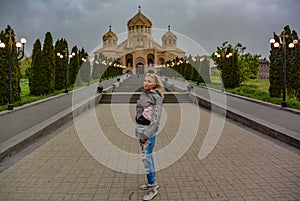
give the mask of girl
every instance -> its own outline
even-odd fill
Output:
[[[158,191],[158,187],[156,179],[156,175],[153,156],[152,154],[156,139],[157,132],[162,110],[162,104],[164,95],[163,92],[164,89],[159,78],[156,74],[152,73],[147,73],[145,77],[143,85],[144,89],[137,103],[136,110],[136,134],[139,140],[142,152],[142,159],[147,175],[147,179],[148,183],[139,187],[144,190],[148,190],[143,199],[146,200],[151,200],[157,195]]]

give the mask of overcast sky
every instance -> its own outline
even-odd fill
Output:
[[[141,5],[141,12],[152,21],[153,28],[162,29],[167,29],[168,25],[171,25],[171,29],[178,36],[178,40],[184,38],[195,43],[209,54],[216,50],[216,47],[221,45],[224,41],[228,41],[233,45],[240,42],[247,48],[246,51],[255,54],[260,54],[264,57],[269,57],[269,39],[273,36],[273,32],[280,33],[285,25],[290,25],[290,29],[300,32],[300,0],[1,0],[0,15],[0,29],[3,30],[8,25],[12,26],[18,39],[25,36],[27,40],[26,51],[27,54],[31,54],[34,42],[39,38],[42,43],[46,32],[50,31],[55,41],[60,38],[66,38],[69,44],[69,49],[76,44],[79,48],[83,47],[90,53],[101,44],[102,37],[108,30],[110,25],[112,25],[112,30],[118,35],[127,31],[127,21],[138,12],[138,6]],[[184,46],[185,42],[178,41],[178,47],[189,53],[188,47]],[[123,41],[120,36],[119,43]]]

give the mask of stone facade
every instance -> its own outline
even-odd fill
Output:
[[[263,59],[259,59],[259,72],[258,79],[269,79],[269,74],[270,62],[265,58]]]
[[[111,25],[108,32],[103,35],[102,39],[103,47],[99,49],[94,52],[94,59],[97,60],[99,59],[99,55],[102,54],[108,58],[114,59],[121,63],[124,68],[124,73],[131,72],[135,74],[140,73],[141,74],[150,70],[150,69],[156,71],[155,67],[159,65],[164,64],[166,60],[171,60],[177,57],[182,59],[185,55],[185,52],[177,47],[177,38],[175,34],[170,31],[170,25],[168,30],[162,37],[162,41],[161,45],[152,39],[152,22],[146,17],[142,14],[139,7],[138,13],[131,18],[127,23],[128,39],[118,44],[118,38],[116,34],[111,31]]]

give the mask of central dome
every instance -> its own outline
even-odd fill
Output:
[[[128,27],[137,26],[135,25],[140,26],[144,26],[152,28],[150,27],[152,27],[152,23],[147,17],[142,14],[140,10],[140,5],[139,8],[139,12],[128,21],[127,25]]]

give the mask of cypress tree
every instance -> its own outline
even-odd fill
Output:
[[[191,79],[192,81],[196,81],[198,85],[202,80],[200,72],[200,64],[201,66],[199,59],[200,59],[198,55],[197,57],[195,57],[196,60],[191,61],[192,71],[192,75]]]
[[[100,82],[103,79],[105,79],[105,75],[104,74],[107,68],[107,67],[104,63],[103,65],[104,60],[106,63],[107,59],[103,54],[100,54],[97,60],[97,62],[94,62],[93,73],[93,79],[99,79]]]
[[[283,31],[282,34],[284,34],[288,36],[289,37],[285,38],[286,46],[286,86],[287,94],[291,96],[293,96],[295,92],[293,88],[294,81],[296,72],[294,68],[295,60],[294,61],[295,53],[295,52],[287,46],[293,41],[292,36],[291,30],[289,26],[285,26]],[[281,49],[282,51],[282,48],[278,48]]]
[[[198,78],[200,82],[210,83],[211,82],[210,78],[210,74],[209,59],[208,60],[207,56],[203,56],[205,57],[202,57],[202,61],[200,61],[199,65],[200,77]]]
[[[87,59],[88,56],[87,51],[86,53],[83,47],[81,50],[80,49],[78,55],[79,53],[79,63],[81,69],[81,65],[84,63],[83,59]]]
[[[41,94],[47,94],[53,92],[55,88],[55,64],[54,53],[53,40],[52,36],[50,32],[47,32],[45,36],[43,48],[42,53],[42,60],[40,68],[43,73],[42,76],[42,82],[40,82],[41,88]]]
[[[289,27],[290,26],[286,26],[284,29],[285,33],[289,36],[286,39],[287,50],[286,57],[286,72],[287,74],[286,79],[287,83],[286,81],[287,92],[290,97],[297,97],[298,92],[299,88],[299,78],[300,80],[299,73],[300,71],[299,67],[299,62],[297,59],[297,54],[299,54],[300,53],[296,50],[299,50],[299,44],[298,44],[293,48],[289,48],[288,45],[294,42],[292,41],[296,39],[298,40],[297,32],[293,30],[292,32]]]
[[[199,78],[200,72],[200,63],[196,57],[196,61],[193,61],[191,65],[191,71],[190,80],[195,81],[197,81],[198,76]]]
[[[67,58],[66,57],[65,51],[66,51],[68,47],[67,42],[65,39],[59,39],[61,40],[57,40],[55,46],[55,83],[55,90],[60,90],[65,88],[66,82],[66,69],[68,70]],[[59,56],[57,55],[58,53],[63,56]]]
[[[39,39],[37,39],[35,43],[34,43],[32,55],[32,63],[30,69],[29,80],[30,94],[35,95],[41,95],[42,93],[41,84],[39,84],[43,82],[42,77],[44,76],[42,75],[43,73],[42,69],[40,68],[42,60],[41,44]]]
[[[9,43],[9,37],[11,31],[11,36],[12,44],[11,48],[12,54],[12,102],[17,101],[21,99],[20,94],[21,91],[20,84],[21,75],[20,70],[20,66],[17,57],[17,50],[16,46],[15,35],[13,29],[8,25],[6,29],[3,31],[1,31],[1,41],[6,44],[5,48],[0,48],[1,58],[1,67],[0,73],[1,77],[0,86],[0,103],[3,104],[7,103],[9,96],[9,59],[8,55]]]
[[[181,65],[175,65],[173,68],[173,72],[174,70],[173,74],[175,78],[176,79],[179,75],[179,71],[181,67],[182,69],[183,64],[179,64]]]
[[[299,39],[298,37],[294,38],[298,40],[298,43],[294,50],[296,55],[295,56],[295,62],[294,66],[295,70],[295,76],[294,83],[293,87],[294,87],[297,100],[300,101],[300,48]]]
[[[91,78],[90,77],[90,66],[89,61],[85,61],[81,66],[80,71],[80,76],[82,81],[87,83],[88,85],[89,83]]]
[[[101,68],[100,70],[101,64],[98,62],[100,61],[94,61],[93,66],[92,75],[92,79],[99,79],[100,78]]]
[[[80,77],[78,73],[80,67],[79,62],[79,55],[77,46],[75,46],[73,47],[71,52],[76,54],[74,55],[76,56],[74,56],[70,59],[69,74],[69,81],[70,85],[74,85],[76,80],[78,81],[76,82],[80,82]]]
[[[281,36],[285,35],[286,51],[286,85],[287,95],[290,97],[297,97],[298,101],[300,98],[300,63],[299,58],[300,60],[300,48],[298,43],[294,48],[289,48],[289,44],[293,42],[293,40],[298,40],[298,36],[296,31],[291,31],[290,27],[287,25],[281,33],[280,37],[274,33],[275,42],[279,42],[282,46],[283,37]],[[273,44],[271,44],[270,57],[270,86],[269,91],[271,97],[280,97],[282,93],[283,67],[283,46],[275,48]]]
[[[238,64],[238,52],[232,49],[228,52],[226,53],[227,55],[230,51],[232,54],[233,55],[229,58],[226,58],[224,64],[224,86],[226,88],[235,88],[240,86],[240,70]]]
[[[8,92],[9,88],[8,77],[8,54],[7,47],[4,47],[6,48],[0,48],[0,78],[1,76],[0,83],[0,104],[3,105],[7,103],[8,101]],[[1,42],[5,43],[6,45],[7,46],[8,42],[6,37],[5,36],[6,32],[2,30],[0,34],[0,38]]]
[[[185,65],[184,69],[183,76],[186,80],[191,80],[193,75],[192,74],[192,69],[194,69],[191,63],[187,63],[189,64]],[[192,61],[192,57],[190,54],[188,60],[191,61]],[[177,64],[177,61],[176,62]]]
[[[90,71],[90,62],[88,60],[88,56],[87,51],[86,53],[83,47],[80,52],[79,50],[79,55],[80,71],[80,77],[82,81],[87,83],[89,86],[90,78],[91,80]]]
[[[243,51],[244,49],[240,43],[239,43],[234,47],[236,48],[232,48],[232,46],[230,43],[229,45],[227,41],[223,43],[221,47],[217,47],[217,53],[221,55],[222,56],[218,57],[214,54],[211,56],[218,66],[218,68],[221,72],[221,75],[225,76],[224,77],[224,87],[232,88],[239,87],[240,85],[240,67],[238,61],[239,55],[238,51]],[[227,59],[226,55],[229,55],[230,52],[233,55]]]
[[[271,44],[270,56],[269,57],[270,62],[269,77],[270,86],[269,89],[269,93],[271,97],[281,97],[282,85],[282,67],[283,63],[282,52],[279,48],[276,48]],[[279,42],[279,38],[274,32],[274,38],[276,42]]]

